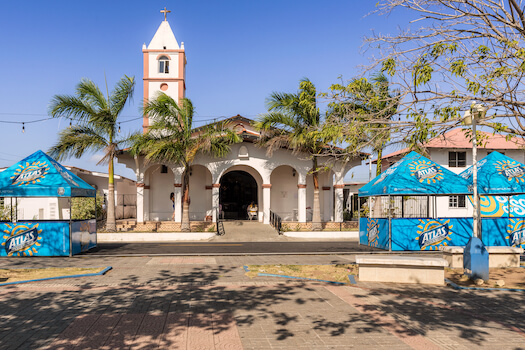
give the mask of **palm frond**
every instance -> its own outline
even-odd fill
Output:
[[[66,117],[71,118],[77,120],[85,120],[89,118],[98,111],[92,109],[94,108],[78,97],[69,95],[55,95],[52,100],[50,104],[49,110],[49,114],[53,117]]]
[[[60,132],[58,141],[48,152],[51,156],[60,161],[71,157],[80,158],[86,151],[97,152],[105,149],[108,145],[105,139],[98,134],[97,131],[89,127],[83,126],[74,126]]]
[[[132,99],[134,91],[135,83],[134,77],[129,77],[125,74],[117,83],[110,96],[111,111],[113,115],[118,116],[121,112],[125,105],[128,100]]]
[[[108,109],[108,101],[102,92],[99,88],[94,82],[87,78],[83,78],[76,88],[76,92],[79,98],[89,104],[95,107],[100,111],[103,110]]]

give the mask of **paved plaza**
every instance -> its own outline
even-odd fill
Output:
[[[525,293],[505,291],[457,291],[447,287],[438,287],[369,283],[359,283],[353,286],[342,286],[265,277],[248,278],[241,266],[248,264],[324,264],[353,262],[355,257],[350,255],[300,256],[288,255],[284,256],[128,257],[92,257],[88,256],[69,258],[1,259],[1,267],[113,266],[112,270],[103,276],[54,280],[0,287],[0,349],[154,349],[452,349],[456,350],[477,348],[498,349],[525,349]]]

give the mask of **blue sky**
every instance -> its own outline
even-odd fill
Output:
[[[266,111],[264,101],[272,91],[295,92],[300,79],[307,77],[315,83],[319,91],[324,91],[342,75],[346,80],[361,74],[358,66],[367,64],[370,54],[361,50],[363,37],[372,32],[395,32],[398,26],[403,24],[399,19],[367,14],[374,10],[375,1],[334,0],[325,2],[305,0],[183,1],[166,0],[130,1],[4,1],[0,2],[0,34],[2,49],[0,60],[2,83],[0,87],[0,121],[1,133],[0,167],[8,166],[39,149],[45,151],[55,143],[60,130],[69,125],[69,121],[56,119],[34,123],[29,122],[48,118],[48,106],[54,94],[72,94],[77,83],[85,76],[103,87],[105,74],[110,89],[123,74],[135,76],[137,84],[133,100],[123,113],[122,132],[141,130],[142,120],[136,120],[142,100],[142,43],[148,44],[163,19],[160,10],[166,6],[171,11],[168,20],[179,43],[184,41],[187,57],[187,94],[196,108],[197,123],[238,114],[253,119]],[[61,163],[91,170],[107,171],[107,166],[96,166],[98,155],[88,154],[79,159],[70,159]],[[118,164],[116,173],[135,179],[133,171]],[[353,180],[367,180],[368,171],[357,173]],[[21,125],[5,122],[26,122],[24,134]]]

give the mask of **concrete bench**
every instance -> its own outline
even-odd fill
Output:
[[[503,246],[494,246],[490,247],[486,247],[489,254],[489,268],[520,267],[520,255],[524,252],[523,248]],[[443,253],[443,257],[449,263],[449,267],[454,268],[463,268],[463,253],[464,247],[460,246],[441,246],[440,249]]]
[[[412,283],[415,284],[429,284],[444,285],[444,268],[448,266],[446,259],[431,257],[402,256],[384,255],[356,255],[356,262],[359,268],[358,273],[359,281],[378,282]]]

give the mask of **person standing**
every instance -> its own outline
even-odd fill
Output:
[[[174,195],[173,191],[170,195],[170,199],[172,202],[172,211],[173,211],[171,220],[173,221],[174,220],[175,210],[175,206]]]

